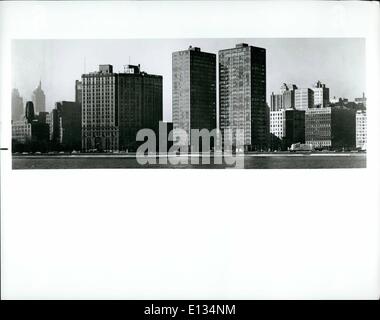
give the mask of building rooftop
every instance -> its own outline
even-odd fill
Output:
[[[198,47],[193,47],[190,45],[188,49],[188,50],[193,51],[195,51],[199,52],[202,50]]]

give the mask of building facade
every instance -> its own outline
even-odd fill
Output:
[[[36,113],[43,112],[47,111],[46,110],[46,100],[44,92],[42,89],[41,85],[41,81],[40,80],[39,85],[33,92],[32,96],[32,100],[34,105],[34,109]]]
[[[295,109],[299,110],[303,110],[305,111],[309,109],[314,107],[314,95],[313,91],[309,88],[299,88],[301,89],[296,89],[294,93],[294,99]]]
[[[269,119],[267,115],[266,94],[266,49],[255,47],[242,43],[233,48],[219,51],[219,125],[224,137],[224,130],[231,129],[233,134],[233,145],[237,138],[244,143],[245,150],[261,150],[267,148],[268,144]],[[238,129],[241,134],[239,137],[235,136]]]
[[[310,109],[306,110],[305,119],[305,138],[307,144],[312,144],[314,148],[332,148],[331,131],[331,108],[325,108],[321,109],[315,108],[317,109]]]
[[[157,134],[159,122],[162,118],[162,76],[148,74],[140,71],[140,66],[127,65],[123,73],[113,73],[112,65],[100,65],[98,72],[82,75],[82,150],[87,151],[99,151],[136,150],[140,142],[136,142],[136,135],[139,130],[145,128],[154,130]]]
[[[30,142],[32,139],[32,126],[30,122],[29,123],[26,119],[22,119],[24,120],[12,121],[12,141],[18,143],[24,144]]]
[[[338,107],[331,108],[330,106],[326,108],[316,108],[307,110],[305,116],[305,138],[307,144],[312,144],[314,148],[340,150],[347,150],[355,148],[355,114],[353,111],[343,107],[342,108]]]
[[[366,112],[361,110],[360,110],[356,112],[356,148],[365,149],[366,149],[367,139],[367,119]]]
[[[52,140],[56,143],[60,144],[64,150],[81,150],[82,140],[82,117],[81,104],[79,103],[68,101],[62,101],[57,103],[56,101],[55,110],[51,119],[51,127],[50,134],[53,138]]]
[[[271,145],[271,149],[280,149],[280,148],[285,150],[290,147],[294,143],[305,143],[305,111],[299,110],[287,110],[283,109],[278,111],[270,111],[270,123]]]
[[[270,111],[278,111],[284,108],[283,103],[283,94],[274,94],[273,91],[270,97]]]
[[[179,51],[172,54],[172,107],[173,129],[181,129],[185,131],[187,135],[187,144],[191,144],[190,134],[192,129],[206,129],[211,131],[217,127],[216,118],[216,55],[211,53],[202,52],[200,48],[190,46],[188,50]]]
[[[301,144],[305,143],[305,111],[301,110],[285,110],[285,145],[288,149],[292,144],[297,143],[301,143]]]
[[[333,107],[331,113],[332,147],[335,150],[351,150],[355,149],[356,145],[356,112],[350,108],[344,107]]]
[[[314,107],[320,108],[324,108],[329,106],[330,101],[329,92],[329,88],[327,88],[325,84],[322,84],[319,80],[314,86],[314,88],[312,89],[314,93]]]
[[[119,149],[118,109],[117,108],[117,75],[113,73],[113,67],[110,65],[99,65],[99,72],[94,72],[82,75],[82,149],[85,151],[113,151]]]
[[[276,111],[271,111],[270,114],[270,133],[281,140],[284,139],[286,131],[285,124],[286,119],[285,116],[285,111],[283,108],[282,110]]]
[[[119,73],[116,78],[117,94],[117,101],[119,117],[119,150],[131,150],[135,151],[142,142],[136,142],[136,133],[141,129],[152,129],[158,138],[158,132],[159,122],[162,121],[163,113],[162,76],[149,74],[140,70],[140,66],[129,65],[124,69],[124,73]]]
[[[23,103],[23,99],[20,95],[18,89],[13,89],[12,92],[11,109],[12,107],[12,119],[13,121],[17,121],[21,120],[24,114]]]

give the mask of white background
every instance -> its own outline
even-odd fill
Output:
[[[0,3],[1,115],[1,147],[11,147],[10,103],[11,84],[10,51],[11,39],[32,38],[116,38],[261,37],[366,37],[368,135],[367,169],[281,170],[11,170],[11,151],[1,151],[1,299],[142,299],[147,298],[196,299],[254,299],[258,298],[349,299],[379,298],[379,162],[379,19],[378,3],[336,2],[281,2],[276,3],[248,2],[127,2],[81,2]]]

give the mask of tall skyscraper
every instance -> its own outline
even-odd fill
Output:
[[[305,143],[305,111],[300,110],[296,110],[285,110],[285,133],[286,131],[285,138],[285,142],[286,148],[289,148],[292,144],[297,143]]]
[[[40,80],[39,85],[33,92],[32,96],[32,100],[34,105],[34,109],[36,113],[43,112],[47,111],[46,110],[45,100],[45,96],[44,92],[41,87],[41,82]]]
[[[16,121],[21,120],[22,116],[24,115],[23,104],[23,99],[20,95],[18,89],[13,89],[12,92],[12,99],[11,103],[12,111],[12,120]]]
[[[82,119],[81,105],[80,103],[68,101],[62,101],[56,103],[57,115],[53,115],[52,126],[58,126],[58,128],[53,127],[53,131],[59,136],[56,136],[57,141],[61,144],[64,149],[69,150],[81,150],[81,128],[82,124],[81,117]]]
[[[222,133],[227,129],[231,129],[233,133],[233,139],[237,138],[244,143],[245,150],[260,150],[266,148],[268,144],[268,131],[269,126],[266,103],[266,49],[255,47],[243,43],[237,44],[235,48],[227,49],[219,51],[219,90],[220,118],[219,123]],[[239,137],[234,136],[236,129],[244,133]]]
[[[163,118],[163,97],[162,76],[149,74],[140,70],[140,65],[129,65],[124,69],[124,73],[117,74],[117,97],[119,117],[119,146],[120,150],[136,150],[141,143],[136,141],[136,135],[139,130],[144,128],[153,130],[158,140],[158,133],[159,123]]]
[[[99,151],[124,150],[135,150],[139,144],[136,141],[136,135],[139,130],[144,128],[151,129],[157,132],[159,123],[162,119],[162,76],[152,75],[140,71],[140,67],[129,65],[125,68],[124,73],[113,73],[113,67],[110,65],[99,65],[99,72],[94,72],[82,75],[82,148],[86,151],[95,149]]]
[[[314,107],[324,108],[329,106],[330,99],[329,94],[329,88],[327,88],[325,84],[322,84],[319,80],[314,86],[314,88],[312,89],[314,93]]]
[[[94,72],[82,75],[82,87],[83,91],[82,96],[82,147],[85,151],[94,150],[102,151],[105,150],[118,150],[119,146],[119,139],[117,99],[117,75],[113,73],[113,67],[110,65],[99,65],[99,72]]]
[[[211,131],[216,128],[216,55],[211,53],[202,52],[200,48],[190,46],[188,50],[174,52],[172,55],[172,108],[173,112],[172,116],[174,129],[183,129],[187,134],[188,139],[190,139],[190,129],[207,129]],[[188,140],[188,145],[192,142]]]
[[[306,110],[314,107],[314,95],[313,90],[312,90],[308,88],[301,88],[295,90],[295,109],[300,110]]]

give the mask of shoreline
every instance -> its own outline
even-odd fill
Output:
[[[248,153],[240,155],[232,154],[234,155],[215,155],[213,154],[208,157],[213,158],[226,156],[231,157],[246,157],[248,158],[253,157],[304,157],[323,156],[328,157],[351,156],[355,157],[362,156],[366,156],[366,153],[358,152],[312,152],[306,153],[298,152],[290,153],[272,152],[268,153]],[[106,154],[96,153],[92,154],[88,153],[82,153],[80,154],[12,154],[12,159],[26,159],[30,158],[35,159],[57,158],[55,159],[72,158],[129,158],[136,159],[136,153],[122,154]],[[184,157],[206,157],[206,155],[198,154],[187,154],[179,155],[158,154],[154,155],[144,156],[144,158],[161,158]]]

